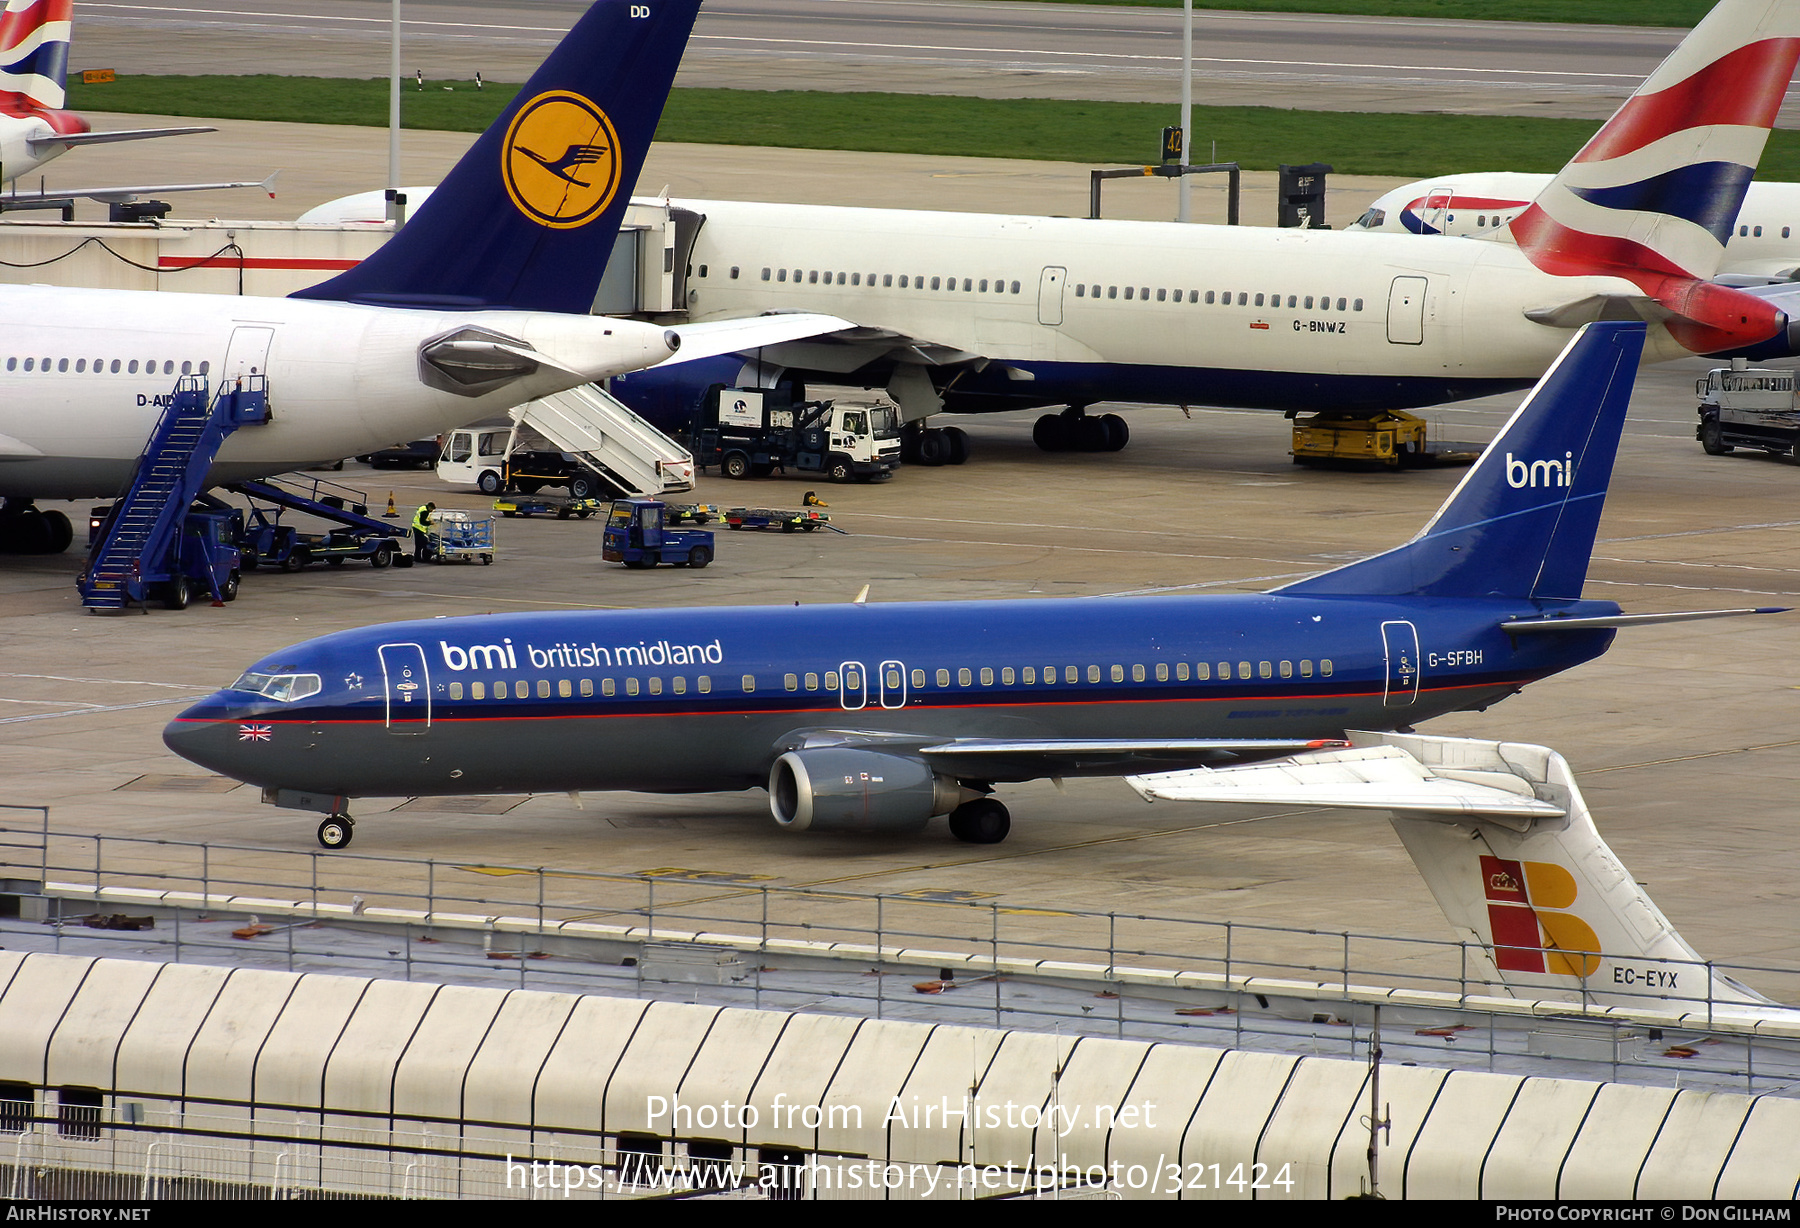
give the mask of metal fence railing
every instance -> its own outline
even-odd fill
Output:
[[[1366,1057],[1360,1008],[1398,988],[1432,995],[1426,1007],[1469,1014],[1448,1027],[1465,1051],[1484,1037],[1490,1066],[1539,1042],[1472,999],[1508,995],[1491,980],[1491,953],[1476,943],[1111,911],[1096,912],[952,892],[874,893],[774,884],[731,873],[684,871],[625,874],[126,837],[55,830],[42,810],[39,827],[0,826],[0,879],[49,883],[53,950],[78,925],[109,922],[138,898],[163,914],[154,933],[83,930],[81,935],[155,944],[177,961],[258,963],[304,970],[385,968],[385,976],[636,994],[673,982],[709,985],[712,999],[769,1009],[836,1009],[879,1017],[919,998],[921,975],[949,972],[935,1012],[966,1023],[1227,1044],[1242,1043],[1248,996],[1301,997],[1327,1005],[1312,1022],[1313,1051]],[[1749,1090],[1792,1094],[1800,1078],[1794,1044],[1722,1026],[1724,1043],[1702,1047],[1654,1044],[1647,1029],[1621,1031],[1602,1020],[1612,1055],[1601,1067],[1664,1070],[1668,1082],[1708,1075]],[[1665,962],[1688,984],[1716,985],[1728,975],[1779,1000],[1800,1002],[1800,966]],[[1607,985],[1609,1000],[1689,1016],[1684,1030],[1706,1032],[1720,1003]],[[1399,1060],[1442,1060],[1445,1026],[1384,1044]],[[1028,991],[1032,977],[1107,990],[1097,1001],[1058,1005]],[[1592,999],[1581,985],[1565,1003],[1541,1003],[1523,1017],[1580,1012]],[[822,995],[814,971],[828,962],[845,972]],[[246,914],[259,917],[252,955],[239,935]],[[388,926],[389,935],[361,941],[346,927]],[[1179,1006],[1151,990],[1182,992]]]

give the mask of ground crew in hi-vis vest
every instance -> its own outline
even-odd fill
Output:
[[[415,560],[426,561],[431,557],[430,528],[432,515],[435,510],[435,503],[428,502],[418,508],[411,525],[413,538]]]

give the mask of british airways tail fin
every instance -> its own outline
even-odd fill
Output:
[[[633,186],[659,120],[700,0],[598,0],[402,230],[360,265],[295,297],[452,308],[509,308],[588,314]]]
[[[1574,338],[1420,534],[1406,545],[1274,591],[1286,594],[1494,597],[1579,600],[1646,332],[1646,325],[1634,321],[1589,323]]]
[[[73,0],[8,0],[0,14],[0,113],[13,114],[62,109],[66,101],[66,82]]]
[[[1711,283],[1800,55],[1800,0],[1722,0],[1509,227],[1523,254],[1540,270],[1560,276],[1605,275],[1630,280],[1647,298],[1645,317],[1665,321],[1676,341],[1699,353],[1764,341],[1782,326],[1779,311],[1753,296]]]

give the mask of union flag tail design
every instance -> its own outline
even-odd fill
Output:
[[[1616,276],[1630,281],[1672,317],[1666,323],[1678,342],[1699,353],[1761,342],[1784,326],[1782,314],[1764,300],[1709,283],[1720,265],[1727,241],[1800,55],[1800,0],[1722,0],[1512,224],[1510,232],[1529,261],[1547,273],[1565,276]]]
[[[0,14],[0,114],[20,116],[36,112],[58,110],[64,106],[73,0],[8,0]]]

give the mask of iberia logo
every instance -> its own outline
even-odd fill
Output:
[[[521,212],[545,226],[560,229],[579,227],[594,219],[611,203],[619,187],[621,159],[617,134],[605,113],[589,99],[568,91],[549,91],[529,100],[517,113],[507,131],[501,154],[501,171],[509,195]]]
[[[1482,854],[1480,861],[1497,966],[1504,971],[1547,973],[1580,977],[1590,976],[1599,969],[1599,939],[1590,925],[1568,910],[1575,902],[1578,889],[1574,877],[1564,867],[1550,863],[1511,861]]]

